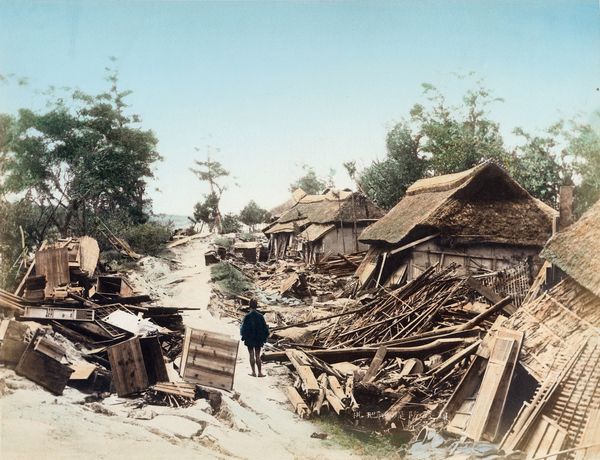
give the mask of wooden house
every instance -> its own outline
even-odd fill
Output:
[[[270,258],[277,259],[297,255],[301,255],[307,263],[316,263],[327,254],[350,254],[366,250],[367,246],[359,241],[358,237],[363,230],[384,214],[375,204],[362,194],[346,190],[326,190],[322,195],[305,195],[292,207],[285,212],[263,231],[270,238]]]
[[[503,168],[492,162],[487,162],[462,172],[419,180],[409,187],[403,199],[382,218],[363,232],[358,240],[371,246],[356,274],[364,288],[376,285],[398,285],[413,279],[430,266],[438,263],[441,268],[453,263],[460,265],[459,271],[467,274],[492,273],[511,267],[522,261],[536,259],[541,249],[552,233],[553,220],[558,213],[540,201],[534,198],[509,175]]]

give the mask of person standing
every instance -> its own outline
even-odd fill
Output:
[[[263,316],[257,309],[258,305],[256,299],[251,299],[249,305],[250,311],[243,319],[240,331],[242,340],[247,347],[249,352],[250,363],[252,370],[251,376],[257,377],[255,366],[258,370],[258,377],[265,377],[262,373],[262,363],[260,357],[261,349],[266,342],[269,335],[269,329]]]

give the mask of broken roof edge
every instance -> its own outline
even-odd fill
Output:
[[[600,199],[582,215],[580,219],[565,229],[552,236],[541,252],[541,256],[558,267],[577,282],[600,298],[600,258],[598,254],[600,247]]]

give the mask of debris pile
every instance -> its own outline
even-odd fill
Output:
[[[359,308],[320,319],[329,322],[318,331],[312,343],[302,349],[296,347],[265,353],[264,360],[290,362],[297,380],[296,385],[288,390],[288,395],[297,412],[305,417],[328,410],[352,419],[372,422],[382,427],[394,426],[405,431],[414,431],[441,409],[466,370],[469,358],[475,351],[500,310],[511,302],[508,297],[493,305],[482,299],[480,293],[469,286],[466,279],[455,275],[456,267],[452,266],[440,271],[434,265],[411,283],[392,291],[382,290]]]
[[[0,362],[54,394],[61,395],[67,385],[88,393],[108,394],[113,392],[122,397],[144,393],[146,402],[184,408],[200,397],[209,397],[211,392],[197,385],[231,389],[236,361],[229,356],[237,350],[238,341],[225,336],[184,327],[181,313],[188,308],[167,307],[154,304],[148,295],[137,293],[124,275],[113,273],[97,273],[99,256],[98,244],[92,237],[63,239],[53,244],[44,243],[36,253],[15,293],[0,290],[0,312],[4,318],[0,323]],[[183,378],[172,382],[175,369]]]

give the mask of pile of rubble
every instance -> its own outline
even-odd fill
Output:
[[[0,324],[0,363],[15,369],[16,373],[37,383],[54,394],[60,395],[68,384],[85,392],[107,395],[113,391],[120,396],[143,395],[148,403],[185,407],[199,397],[207,397],[211,392],[198,386],[200,384],[218,388],[231,389],[235,365],[228,353],[237,354],[238,341],[212,333],[184,327],[181,312],[187,308],[166,307],[154,304],[148,295],[136,293],[124,275],[112,273],[98,273],[99,247],[92,237],[64,239],[52,244],[44,243],[29,263],[24,277],[14,294],[0,289],[0,311],[4,318]],[[223,351],[227,351],[227,358],[206,360],[207,356]],[[215,363],[220,367],[218,373],[214,368]]]
[[[265,360],[290,362],[297,377],[296,385],[288,390],[295,408],[303,417],[329,410],[342,416],[356,420],[368,420],[382,428],[394,426],[405,431],[416,431],[424,420],[429,420],[435,412],[440,410],[465,372],[469,357],[474,353],[498,312],[510,305],[510,299],[506,297],[493,305],[468,284],[466,279],[455,276],[453,266],[440,271],[433,266],[411,283],[392,291],[383,290],[371,299],[365,298],[360,308],[321,319],[328,323],[320,328],[310,343],[276,352],[265,352]]]

